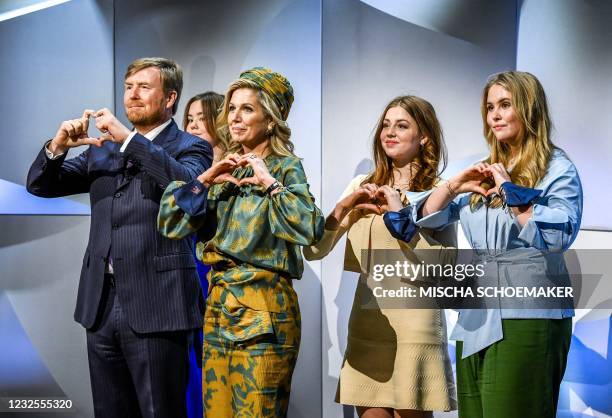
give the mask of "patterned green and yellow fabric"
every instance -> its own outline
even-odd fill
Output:
[[[270,95],[270,96],[276,103],[279,108],[283,120],[287,119],[290,109],[294,99],[293,88],[287,79],[281,74],[264,67],[255,67],[245,71],[240,74],[240,79],[247,79],[253,82]]]
[[[225,270],[224,265],[230,262],[241,266],[238,270],[218,278],[209,276],[209,289],[218,285],[226,287],[246,306],[259,310],[279,312],[278,298],[282,298],[284,293],[279,280],[264,281],[254,277],[252,272],[261,269],[279,273],[278,277],[285,277],[289,279],[300,279],[303,272],[303,262],[300,246],[310,245],[322,238],[325,221],[310,192],[300,160],[296,157],[270,155],[264,159],[271,175],[285,186],[279,192],[270,197],[262,186],[254,185],[237,186],[230,182],[210,187],[206,201],[206,210],[202,216],[189,216],[177,203],[174,192],[181,187],[190,187],[182,182],[172,182],[162,196],[158,221],[158,229],[164,236],[179,239],[196,232],[199,238],[196,250],[197,257],[204,263],[212,266],[216,270]],[[253,173],[251,167],[241,167],[232,172],[235,178],[251,177]]]
[[[209,289],[205,319],[203,357],[203,391],[205,415],[211,417],[285,417],[288,404],[292,372],[296,362],[300,339],[300,318],[298,300],[291,284],[292,279],[299,279],[304,271],[300,246],[313,244],[323,236],[324,219],[310,192],[300,159],[270,155],[264,159],[270,174],[285,186],[273,196],[268,196],[262,186],[246,185],[241,187],[228,183],[211,187],[207,194],[196,185],[172,182],[162,196],[157,228],[165,236],[179,239],[195,232],[198,234],[197,257],[212,268],[208,275]],[[192,195],[206,208],[181,208],[176,200],[177,191]],[[251,167],[241,167],[232,173],[238,179],[253,176]],[[199,214],[191,217],[187,212]]]
[[[204,263],[214,265],[227,257],[265,269],[281,272],[294,279],[299,279],[303,271],[303,260],[299,246],[310,245],[320,239],[323,233],[325,221],[310,192],[301,162],[297,157],[269,155],[264,160],[271,175],[284,185],[284,189],[270,197],[262,186],[249,184],[239,187],[229,182],[212,186],[208,192],[207,206],[205,216],[190,217],[178,206],[174,197],[174,191],[186,184],[179,181],[172,182],[162,196],[158,221],[158,230],[166,237],[180,239],[197,231],[200,238],[197,255]],[[240,167],[233,172],[233,176],[238,179],[254,176],[251,167]]]
[[[288,283],[284,287],[285,295],[282,312],[270,312],[251,309],[244,306],[229,292],[219,286],[213,288],[208,297],[204,327],[203,364],[202,368],[203,384],[203,398],[205,417],[224,418],[242,417],[273,418],[286,416],[291,388],[291,378],[297,359],[300,341],[300,315],[297,296]],[[263,270],[253,271],[253,276],[263,282],[270,280],[275,273]],[[233,267],[225,272],[211,271],[212,276],[218,275],[231,274]]]

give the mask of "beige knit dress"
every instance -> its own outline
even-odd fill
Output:
[[[372,287],[374,283],[368,272],[371,260],[369,256],[373,249],[401,250],[409,262],[435,262],[450,263],[454,261],[455,234],[453,229],[436,233],[421,229],[409,243],[398,241],[389,234],[381,215],[364,215],[353,210],[343,221],[337,231],[326,230],[324,237],[317,245],[303,248],[306,259],[320,259],[330,252],[341,237],[347,232],[344,269],[361,273],[349,321],[347,347],[341,371],[336,397],[337,402],[348,405],[431,411],[443,411],[454,410],[457,406],[454,381],[447,349],[445,320],[443,311],[436,309],[397,309],[397,301],[394,301],[394,309],[364,307],[365,301],[372,301]],[[348,186],[341,199],[356,190],[365,176],[357,176]]]

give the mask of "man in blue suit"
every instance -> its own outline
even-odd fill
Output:
[[[44,198],[89,192],[91,204],[91,224],[89,240],[83,263],[74,319],[85,326],[93,397],[96,417],[186,417],[185,393],[188,363],[188,345],[194,330],[202,326],[203,300],[192,254],[192,239],[175,241],[164,238],[156,229],[160,197],[169,182],[178,179],[189,182],[208,168],[212,159],[212,150],[207,142],[179,130],[172,117],[176,112],[182,88],[182,71],[175,62],[162,58],[143,58],[130,63],[125,76],[124,107],[133,128],[131,132],[108,109],[86,110],[81,118],[63,122],[54,137],[45,144],[29,171],[27,183],[28,192]],[[99,139],[88,135],[90,117],[95,117],[95,126],[104,134]],[[69,148],[90,145],[80,156],[66,160]]]

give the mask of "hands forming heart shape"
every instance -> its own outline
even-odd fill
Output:
[[[93,145],[98,147],[102,146],[105,141],[111,141],[121,143],[129,136],[130,130],[123,125],[113,114],[109,109],[104,108],[97,111],[86,109],[81,118],[63,121],[51,142],[50,148],[53,153],[60,152],[64,153],[67,149],[83,145]],[[90,123],[90,118],[94,118],[95,127],[103,134],[98,138],[90,136],[88,132]]]
[[[487,197],[495,194],[499,195],[500,193],[499,189],[502,184],[506,182],[511,180],[510,176],[503,164],[499,163],[495,163],[487,166],[485,170],[494,181],[495,183],[494,187],[493,187],[487,191]]]
[[[234,153],[228,155],[222,160],[215,163],[206,171],[199,176],[198,180],[209,187],[211,184],[220,184],[226,182],[232,183],[240,187],[247,184],[264,185],[275,181],[270,174],[264,161],[253,154],[248,154],[242,155]],[[253,176],[237,179],[231,174],[236,168],[250,166],[253,171]]]
[[[511,178],[503,164],[499,163],[490,164],[483,162],[475,165],[464,170],[458,174],[450,181],[452,189],[457,193],[475,192],[487,197],[500,193],[499,188],[505,181],[511,181]]]
[[[342,203],[346,209],[354,209],[359,210],[366,214],[371,213],[381,215],[389,211],[399,211],[403,206],[401,202],[401,198],[399,192],[389,186],[379,186],[372,184],[364,184],[344,199]]]

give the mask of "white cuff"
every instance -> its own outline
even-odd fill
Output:
[[[51,140],[45,144],[44,149],[47,157],[52,160],[55,160],[59,158],[65,154],[63,153],[54,154],[48,149],[49,143],[50,145]]]
[[[127,147],[132,138],[136,135],[137,131],[135,130],[133,130],[128,136],[125,140],[120,148],[120,152],[123,153]]]

